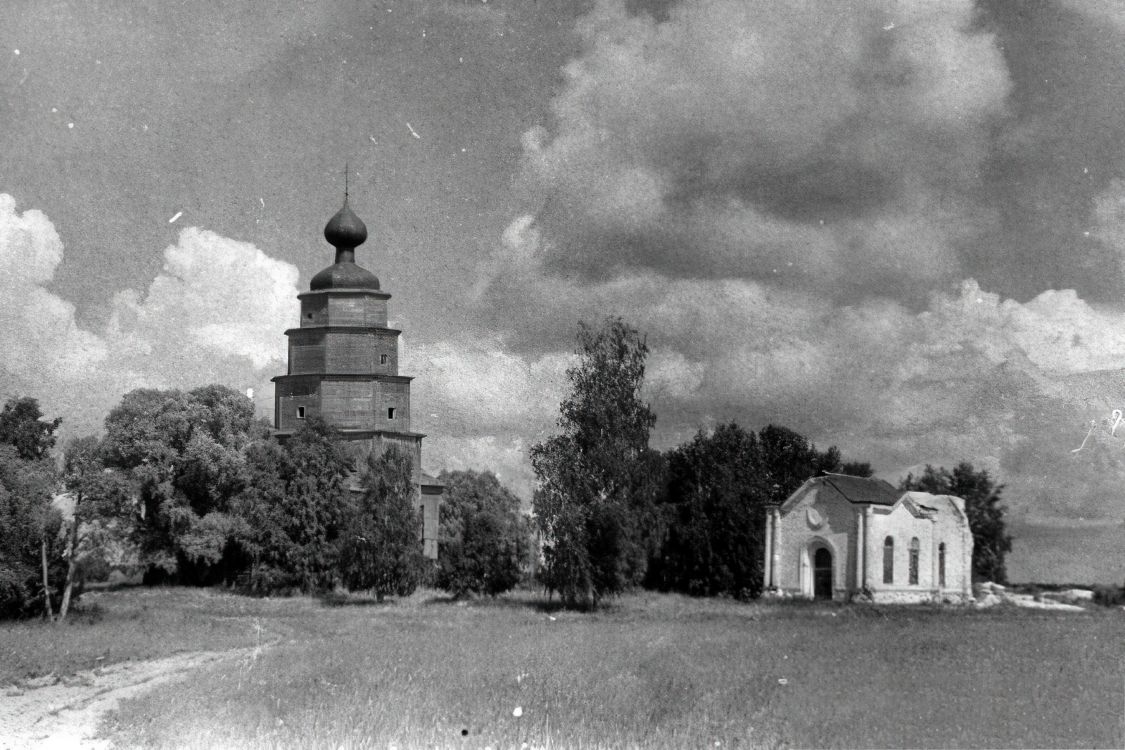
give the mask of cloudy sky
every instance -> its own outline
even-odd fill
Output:
[[[254,392],[261,413],[273,408],[269,377],[285,372],[285,328],[297,323],[296,295],[333,256],[320,231],[342,201],[344,162],[350,162],[352,204],[371,232],[358,256],[392,294],[392,322],[403,329],[403,372],[414,375],[414,427],[426,433],[426,469],[490,468],[526,498],[533,482],[526,449],[551,431],[579,321],[620,314],[647,334],[651,352],[647,390],[659,417],[654,442],[663,449],[721,421],[785,424],[891,478],[918,466],[969,460],[1003,480],[1016,540],[1012,578],[1121,580],[1124,576],[1125,431],[1112,414],[1125,400],[1125,3],[1102,1],[787,3],[739,0],[381,0],[337,3],[177,2],[10,0],[0,32],[0,397],[30,393],[73,432],[97,432],[107,411],[132,387],[192,387],[216,381]]]

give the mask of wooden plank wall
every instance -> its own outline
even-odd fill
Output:
[[[387,301],[373,297],[356,295],[358,296],[333,296],[328,301],[328,324],[332,325],[353,326],[372,326],[387,327]]]

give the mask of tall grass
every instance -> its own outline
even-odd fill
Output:
[[[282,617],[277,609],[262,614],[266,629],[281,623],[291,636],[256,658],[221,664],[125,704],[104,729],[121,746],[299,748],[530,747],[1116,747],[1122,744],[1123,683],[1120,612],[1100,611],[1077,615],[1000,609],[984,612],[928,607],[892,608],[750,604],[649,595],[627,596],[601,612],[585,615],[545,609],[530,597],[464,604],[421,595],[386,607],[363,602],[333,607],[298,604]]]
[[[198,589],[138,588],[86,594],[65,622],[56,624],[40,620],[0,623],[0,686],[52,673],[63,676],[124,661],[157,658],[185,651],[223,650],[255,645],[259,637],[254,623],[266,618],[278,635],[285,630],[286,613],[301,605],[297,599],[291,602],[260,600]],[[306,601],[303,607],[315,606]]]

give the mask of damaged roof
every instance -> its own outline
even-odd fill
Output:
[[[848,475],[827,473],[823,476],[815,478],[831,486],[835,489],[850,502],[856,504],[872,504],[889,506],[894,505],[904,493],[883,479],[857,477]]]

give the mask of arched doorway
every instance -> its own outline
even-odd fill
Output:
[[[821,547],[814,552],[813,567],[814,599],[832,599],[833,591],[833,578],[832,555],[829,549]]]

